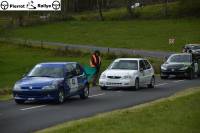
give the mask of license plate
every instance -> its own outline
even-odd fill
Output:
[[[31,101],[35,100],[35,98],[28,98],[29,101]]]
[[[176,70],[172,69],[170,70],[173,72]]]

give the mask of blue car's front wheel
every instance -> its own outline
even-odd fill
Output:
[[[58,93],[57,100],[56,98],[56,103],[60,104],[64,103],[65,97],[64,91],[63,90],[59,90]]]

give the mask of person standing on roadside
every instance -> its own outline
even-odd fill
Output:
[[[101,58],[100,51],[96,50],[95,50],[93,54],[91,56],[90,61],[90,65],[91,67],[96,69],[96,71],[93,78],[92,82],[93,86],[96,86],[96,83],[99,75],[101,64]]]

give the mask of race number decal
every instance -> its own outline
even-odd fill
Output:
[[[70,80],[70,87],[72,91],[73,89],[73,91],[78,89],[78,82],[77,78],[73,78],[71,79]]]
[[[76,83],[75,79],[72,79],[72,85],[75,85]]]

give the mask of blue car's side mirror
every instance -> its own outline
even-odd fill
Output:
[[[27,76],[27,74],[23,74],[22,78],[23,76],[23,78]]]

